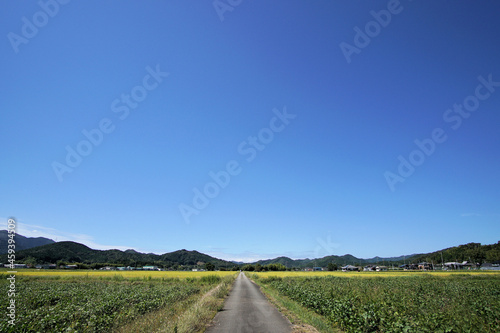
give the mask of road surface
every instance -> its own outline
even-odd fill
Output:
[[[216,315],[210,328],[207,329],[207,333],[274,333],[288,333],[292,332],[292,327],[288,319],[281,314],[267,299],[262,293],[257,285],[253,283],[246,277],[244,273],[240,273],[235,282],[234,286],[225,302],[223,310]]]

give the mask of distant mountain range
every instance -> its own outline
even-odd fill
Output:
[[[95,250],[79,243],[68,241],[63,241],[19,251],[16,251],[16,263],[35,263],[37,264],[62,262],[67,263],[81,263],[94,268],[107,265],[134,266],[154,265],[167,268],[171,267],[177,269],[181,264],[185,268],[193,267],[210,263],[219,268],[230,268],[237,265],[230,262],[215,258],[196,251],[179,250],[174,252],[159,255],[151,253],[145,254],[130,249],[125,251],[117,250]],[[0,256],[0,262],[6,262],[6,254]]]
[[[428,262],[438,264],[445,262],[461,262],[466,261],[474,263],[492,262],[497,264],[500,260],[500,241],[495,244],[487,245],[482,245],[479,243],[470,243],[433,252],[424,254],[415,254],[396,257],[387,257],[389,258],[376,257],[368,259],[361,259],[348,254],[341,256],[333,255],[315,259],[298,259],[294,260],[287,257],[280,257],[273,259],[256,261],[255,264],[265,265],[272,264],[282,264],[287,267],[295,267],[299,268],[312,267],[325,267],[330,263],[342,266],[349,264],[354,265],[367,265],[371,264],[386,265],[400,265],[404,263],[413,263]]]
[[[255,264],[265,265],[272,264],[281,264],[287,267],[295,267],[299,268],[314,267],[326,267],[330,262],[339,266],[343,266],[348,264],[355,265],[380,264],[397,264],[416,255],[384,258],[378,257],[367,259],[358,258],[347,253],[346,255],[340,256],[333,255],[315,259],[296,259],[294,260],[287,257],[279,257],[274,259],[262,260],[255,262]]]
[[[69,263],[81,263],[94,268],[106,265],[135,266],[154,265],[172,269],[198,267],[207,263],[211,263],[217,268],[231,269],[241,266],[243,262],[226,261],[196,251],[180,250],[160,255],[151,253],[141,253],[131,249],[123,251],[119,250],[94,250],[82,244],[68,241],[58,242],[45,238],[31,238],[16,234],[16,263],[34,263],[38,264],[64,262]],[[424,261],[437,263],[453,261],[486,262],[498,262],[500,258],[500,241],[495,244],[485,245],[478,243],[471,243],[424,254],[415,254],[404,256],[383,258],[379,257],[363,259],[348,254],[341,256],[333,255],[315,259],[291,259],[287,257],[282,257],[254,262],[253,264],[265,265],[278,263],[290,268],[325,267],[330,263],[340,266],[349,264],[358,265],[378,264],[393,265],[399,265],[403,263],[416,263]],[[7,230],[0,230],[0,261],[5,263],[7,259]]]
[[[421,262],[423,261],[436,263],[447,262],[460,262],[467,261],[473,263],[481,263],[485,262],[496,263],[500,263],[500,240],[497,243],[488,245],[482,245],[479,243],[470,243],[425,254],[418,254],[411,257],[412,262]]]
[[[37,237],[35,238],[31,237],[27,237],[17,234],[16,233],[15,238],[16,251],[19,251],[48,244],[55,243],[54,240],[42,237]],[[0,254],[4,254],[8,252],[8,230],[0,230]]]

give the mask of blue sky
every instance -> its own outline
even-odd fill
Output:
[[[0,15],[1,53],[0,146],[1,166],[0,216],[4,227],[9,216],[16,216],[20,234],[78,241],[95,248],[132,248],[145,252],[164,253],[181,249],[196,250],[226,259],[251,260],[285,255],[295,258],[350,254],[360,257],[391,256],[432,251],[469,242],[496,243],[500,235],[500,130],[500,27],[498,2],[350,1],[206,1],[44,1],[39,2],[4,2]]]

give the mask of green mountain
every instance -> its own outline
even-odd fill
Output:
[[[415,254],[411,254],[413,255],[408,255],[396,257],[379,257],[377,256],[373,258],[365,259],[365,262],[370,263],[378,263],[385,262],[389,263],[398,262],[404,261],[407,257],[408,258],[415,256]]]
[[[495,244],[487,245],[482,245],[479,243],[470,243],[425,254],[415,254],[404,256],[383,258],[377,257],[366,259],[358,258],[348,254],[341,256],[332,255],[316,259],[291,259],[287,257],[279,257],[274,259],[262,260],[258,261],[252,264],[259,264],[264,266],[270,264],[281,264],[289,268],[325,267],[330,263],[342,266],[349,264],[356,265],[383,264],[396,266],[405,263],[419,263],[424,261],[436,263],[457,261],[458,262],[468,261],[481,264],[484,262],[496,262],[500,261],[500,241]]]
[[[465,261],[482,264],[484,262],[496,262],[500,261],[500,240],[496,244],[486,245],[482,245],[479,243],[470,243],[463,245],[461,245],[426,254],[418,254],[411,257],[410,259],[412,263],[423,262],[423,261],[436,263],[447,262],[461,262]]]
[[[64,262],[69,263],[81,263],[88,266],[92,265],[97,266],[111,265],[128,266],[137,266],[154,265],[167,268],[178,268],[182,266],[189,268],[207,263],[211,263],[217,268],[233,268],[235,264],[200,253],[196,251],[179,250],[174,252],[159,255],[151,253],[146,254],[131,250],[122,251],[120,250],[94,250],[82,244],[69,241],[64,241],[19,251],[16,251],[16,263],[33,263],[38,264]],[[7,255],[0,255],[0,262],[7,262]]]
[[[318,267],[326,267],[330,263],[336,264],[339,266],[343,266],[349,264],[365,264],[367,260],[357,258],[349,254],[345,254],[347,255],[339,256],[333,255],[315,259],[291,259],[287,257],[279,257],[274,259],[262,260],[255,262],[255,264],[265,265],[272,264],[282,264],[289,268],[295,267],[295,268]]]
[[[80,263],[89,267],[98,268],[106,265],[125,266],[137,266],[154,265],[166,268],[193,268],[210,262],[217,268],[231,269],[242,264],[227,261],[215,258],[197,251],[180,250],[159,255],[151,253],[141,253],[131,249],[125,251],[117,250],[95,250],[79,243],[67,241],[57,243],[49,239],[43,238],[29,238],[16,234],[16,263],[22,263],[41,264],[63,262],[68,263]],[[329,263],[343,266],[348,264],[355,265],[382,264],[396,266],[405,263],[418,263],[424,261],[436,263],[455,261],[467,261],[475,263],[491,262],[496,263],[500,261],[500,241],[495,244],[485,245],[478,243],[470,243],[425,254],[416,254],[405,256],[384,258],[378,257],[364,259],[348,254],[341,256],[333,255],[315,259],[292,259],[284,256],[273,259],[263,260],[252,263],[262,265],[281,264],[289,268],[322,267],[327,267]],[[7,231],[0,229],[0,243],[2,250],[7,249]],[[0,254],[0,262],[7,263],[7,253]]]
[[[31,238],[33,237],[27,237],[17,234],[14,236],[16,251],[19,251],[31,248],[48,244],[55,243],[52,239],[41,237]],[[8,230],[0,230],[0,255],[8,252]]]

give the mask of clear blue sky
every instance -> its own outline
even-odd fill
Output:
[[[35,1],[3,1],[0,15],[1,53],[0,110],[0,216],[4,227],[9,216],[16,216],[21,234],[79,241],[95,248],[132,248],[145,252],[163,253],[181,249],[196,250],[226,259],[249,260],[286,255],[295,258],[350,254],[360,257],[389,256],[432,251],[468,242],[495,243],[500,239],[500,26],[498,1],[442,1],[240,1],[218,1],[216,10],[212,1],[43,1],[45,10]],[[209,172],[220,173],[219,186]]]

